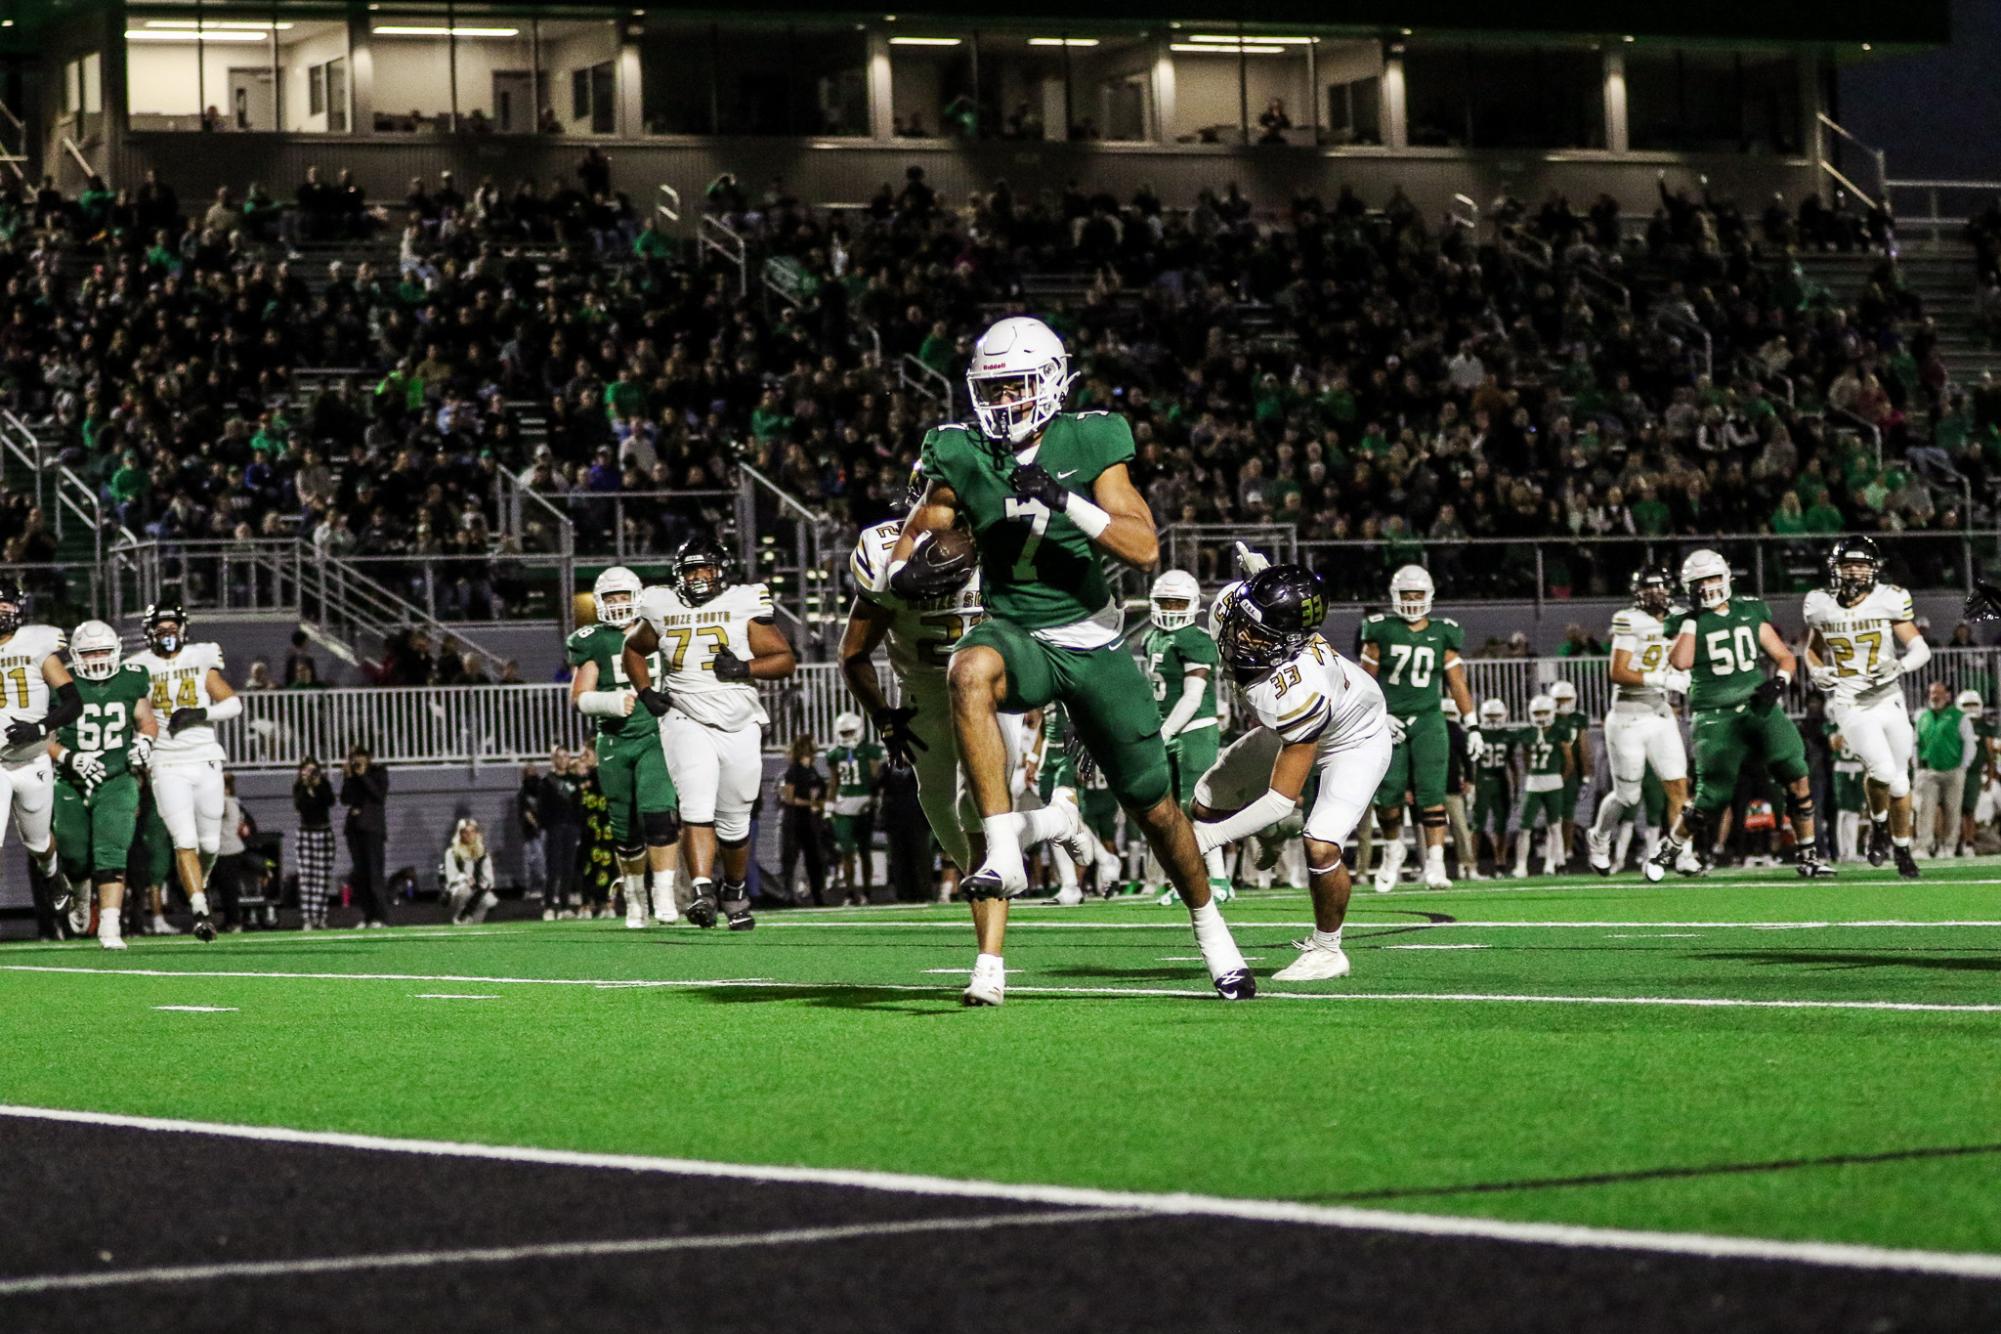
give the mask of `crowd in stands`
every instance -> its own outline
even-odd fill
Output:
[[[737,469],[748,463],[847,525],[893,512],[923,429],[955,409],[912,383],[952,392],[973,335],[996,315],[1027,307],[1055,322],[1072,346],[1076,407],[1118,409],[1134,424],[1137,479],[1160,522],[1296,525],[1303,538],[1374,544],[1326,563],[1366,596],[1387,568],[1420,555],[1469,592],[1513,593],[1537,578],[1535,539],[1622,538],[1616,546],[1543,543],[1543,592],[1614,592],[1651,542],[1718,530],[1816,539],[1837,531],[1944,534],[1987,519],[1989,482],[2001,482],[2001,389],[1949,383],[1931,320],[1889,254],[1889,219],[1808,202],[1750,214],[1728,199],[1662,184],[1654,216],[1635,229],[1609,198],[1579,210],[1555,196],[1533,211],[1504,195],[1478,230],[1426,217],[1401,193],[1366,202],[1348,189],[1259,214],[1233,184],[1178,208],[1145,186],[1124,200],[1080,186],[1020,196],[1003,180],[956,203],[941,199],[917,166],[858,211],[809,208],[777,181],[756,193],[728,174],[709,187],[707,208],[749,242],[748,298],[733,266],[697,266],[690,248],[612,189],[609,161],[592,149],[572,182],[414,181],[401,201],[369,200],[346,172],[311,171],[283,206],[261,184],[197,205],[154,176],[118,190],[95,178],[79,197],[0,186],[0,400],[43,429],[120,525],[160,540],[304,538],[325,554],[375,557],[378,578],[418,593],[417,557],[450,558],[420,591],[447,616],[500,616],[522,595],[508,562],[555,543],[550,523],[503,530],[501,496],[511,482],[568,513],[590,540],[661,552],[691,528],[726,521]],[[1883,254],[1864,293],[1846,305],[1804,278],[1799,249],[1856,248]],[[0,505],[0,541],[26,558],[47,550],[46,524],[17,496]],[[1459,544],[1466,538],[1508,539],[1495,560]],[[301,251],[330,243],[353,251],[344,261]]]

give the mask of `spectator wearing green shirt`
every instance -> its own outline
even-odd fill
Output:
[[[633,255],[645,260],[663,260],[671,258],[674,251],[673,241],[660,228],[658,218],[651,219],[633,240],[632,247]]]
[[[956,350],[956,344],[945,322],[941,320],[933,323],[928,334],[922,342],[917,355],[922,363],[940,375],[949,377]]]
[[[1638,534],[1651,537],[1664,535],[1668,532],[1671,520],[1671,512],[1652,485],[1643,485],[1638,499],[1629,509]]]
[[[1789,490],[1782,494],[1778,508],[1772,514],[1769,521],[1770,531],[1778,535],[1795,536],[1808,532],[1808,521],[1797,494]]]
[[[1846,524],[1841,512],[1832,503],[1830,493],[1824,488],[1818,492],[1814,505],[1805,511],[1805,531],[1812,534],[1834,535],[1842,532]]]
[[[120,466],[112,475],[108,487],[111,500],[119,512],[119,523],[136,528],[138,511],[143,509],[151,491],[152,483],[150,475],[142,465],[137,451],[127,450],[123,456]]]

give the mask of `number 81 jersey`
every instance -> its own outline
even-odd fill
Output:
[[[1362,628],[1362,644],[1375,644],[1377,655],[1376,680],[1382,691],[1389,714],[1404,719],[1439,710],[1448,653],[1461,653],[1464,635],[1459,623],[1449,618],[1431,616],[1421,630],[1400,617],[1379,613],[1367,617]]]
[[[906,604],[888,591],[889,559],[902,533],[902,522],[891,520],[864,530],[852,555],[850,569],[861,598],[888,611],[892,617],[887,637],[888,659],[897,678],[904,682],[935,677],[940,685],[954,645],[963,634],[982,619],[980,577],[977,568],[958,591],[922,604]]]
[[[40,721],[47,713],[50,692],[42,670],[47,657],[61,653],[67,645],[64,631],[52,626],[30,624],[18,627],[0,646],[0,732],[13,721]],[[0,759],[9,764],[29,763],[46,751],[46,742],[38,740],[17,749],[0,750]]]
[[[159,733],[154,748],[153,766],[226,759],[225,753],[217,740],[214,726],[206,722],[186,727],[177,735],[170,735],[167,726],[174,712],[181,708],[209,708],[213,703],[206,685],[209,670],[224,671],[224,658],[218,643],[187,643],[169,659],[148,648],[126,659],[127,664],[145,669],[150,679],[152,707],[158,719]]]
[[[769,722],[754,682],[718,681],[714,671],[715,659],[726,651],[748,662],[755,655],[748,639],[752,621],[773,621],[776,611],[767,587],[760,583],[733,585],[700,604],[686,603],[674,589],[663,585],[648,586],[641,594],[638,606],[639,621],[652,626],[659,639],[659,655],[666,669],[665,680],[657,683],[668,692],[673,706],[697,722],[720,731],[735,731]]]
[[[1844,606],[1831,591],[1821,589],[1807,594],[1802,615],[1809,631],[1819,631],[1827,649],[1828,660],[1838,671],[1832,702],[1874,704],[1893,696],[1902,697],[1896,677],[1876,677],[1876,669],[1898,657],[1893,628],[1897,623],[1916,620],[1912,596],[1900,586],[1878,583],[1853,607]]]

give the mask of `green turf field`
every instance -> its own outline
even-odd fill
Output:
[[[1005,1008],[967,1012],[956,1001],[973,953],[962,907],[891,908],[766,916],[751,936],[587,922],[226,937],[214,945],[139,939],[120,957],[89,944],[0,947],[0,1102],[406,1136],[1304,1201],[1621,1227],[2001,1253],[2001,863],[1930,864],[1918,885],[1848,869],[1831,885],[1764,871],[1649,887],[1635,879],[1493,882],[1440,892],[1358,893],[1348,935],[1355,975],[1340,982],[1278,987],[1248,1006],[1214,1002],[1181,910],[1128,900],[1071,909],[1018,905]],[[1227,911],[1261,978],[1281,967],[1308,920],[1303,894],[1244,896]]]

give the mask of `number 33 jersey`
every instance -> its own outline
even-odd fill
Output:
[[[169,659],[148,648],[126,659],[127,664],[143,668],[151,680],[151,699],[159,730],[154,749],[153,768],[175,764],[224,760],[226,755],[216,738],[214,726],[205,722],[184,728],[178,735],[170,735],[168,725],[174,712],[181,708],[207,708],[214,704],[206,684],[209,670],[224,671],[224,657],[218,643],[189,642]]]
[[[1815,590],[1807,595],[1802,613],[1808,630],[1819,632],[1827,648],[1827,659],[1838,672],[1830,703],[1870,705],[1902,693],[1896,676],[1877,676],[1877,671],[1896,662],[1897,646],[1893,626],[1916,619],[1912,596],[1900,586],[1878,583],[1855,607],[1844,606],[1830,590]]]
[[[1388,727],[1384,692],[1366,671],[1331,648],[1317,633],[1298,654],[1269,674],[1244,688],[1243,694],[1259,723],[1277,733],[1285,744],[1313,743],[1320,761]]]
[[[656,683],[668,693],[674,708],[700,724],[722,731],[735,731],[769,722],[753,681],[718,681],[714,665],[719,654],[727,652],[747,662],[755,656],[750,643],[750,625],[756,621],[772,622],[776,612],[766,585],[759,583],[731,586],[699,606],[683,600],[675,590],[663,585],[648,587],[640,594],[637,624],[651,625],[659,638],[658,660],[666,665],[665,679]]]
[[[977,568],[959,590],[929,602],[909,605],[888,591],[889,559],[901,535],[902,522],[891,520],[864,530],[851,557],[850,568],[860,597],[891,614],[886,646],[892,669],[900,681],[941,685],[953,647],[963,634],[982,619],[980,577]]]

